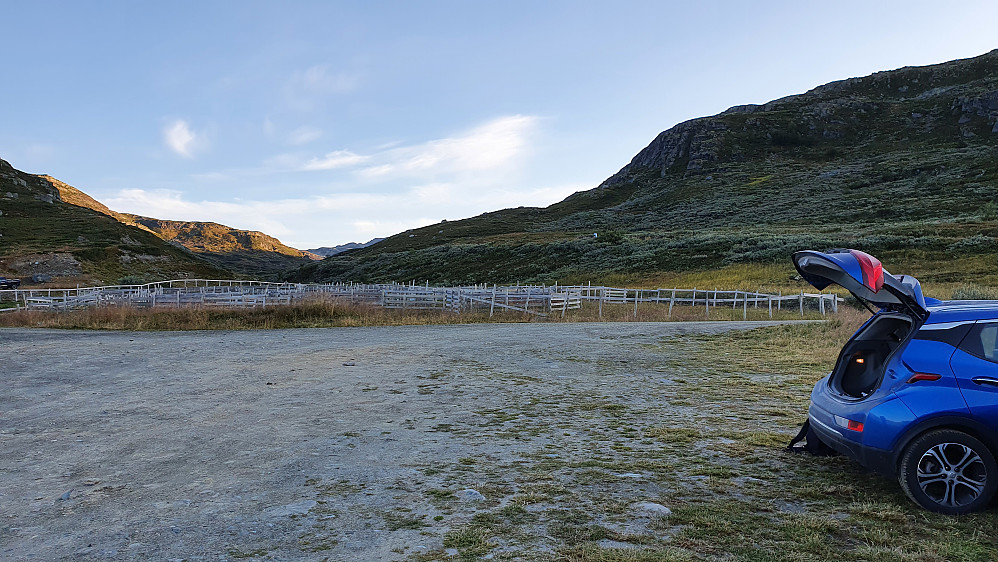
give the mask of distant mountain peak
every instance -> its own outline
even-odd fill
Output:
[[[339,254],[346,251],[361,248],[365,248],[384,240],[384,238],[375,238],[365,243],[357,243],[353,242],[331,247],[322,247],[308,250],[306,251],[318,256],[327,257]]]

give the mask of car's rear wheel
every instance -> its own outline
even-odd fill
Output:
[[[986,445],[976,438],[957,430],[943,429],[928,432],[914,440],[902,454],[898,476],[901,486],[911,499],[928,510],[948,514],[964,514],[983,508],[990,502],[998,485],[998,468],[993,455]]]

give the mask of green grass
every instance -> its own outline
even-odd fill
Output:
[[[515,423],[518,433],[546,443],[524,462],[505,464],[454,462],[435,473],[446,481],[472,467],[478,478],[492,478],[512,485],[487,494],[498,501],[462,518],[460,511],[447,517],[452,526],[443,533],[443,547],[457,549],[461,560],[474,560],[490,553],[509,559],[600,561],[688,560],[783,561],[815,560],[980,561],[998,559],[998,511],[993,509],[961,518],[927,513],[906,498],[894,480],[869,473],[843,457],[820,458],[787,454],[781,451],[805,416],[811,385],[832,366],[842,345],[866,316],[856,310],[828,323],[780,326],[712,335],[685,335],[666,338],[660,346],[645,348],[653,355],[632,358],[640,364],[622,368],[612,380],[622,383],[621,371],[657,369],[672,382],[662,385],[643,377],[635,384],[602,390],[620,395],[620,403],[594,394],[601,386],[577,388],[538,384],[531,396],[509,404],[502,410],[481,410],[477,415]],[[456,424],[447,429],[454,439],[493,437],[502,429],[496,424]],[[672,508],[671,515],[636,519],[631,502],[648,499]],[[651,394],[654,401],[627,402],[634,392]],[[449,507],[461,509],[443,489],[437,493]]]
[[[957,61],[932,68],[904,69],[855,80],[778,102],[752,112],[726,113],[696,121],[699,151],[707,155],[697,167],[687,169],[688,156],[666,166],[664,153],[647,165],[629,166],[601,185],[546,208],[506,209],[459,221],[449,221],[398,234],[374,246],[306,266],[287,276],[294,280],[427,280],[438,284],[528,282],[649,283],[689,282],[686,286],[753,289],[761,285],[791,288],[788,257],[794,250],[854,247],[876,254],[895,272],[921,274],[926,282],[948,284],[970,281],[998,287],[998,137],[991,132],[994,119],[972,109],[958,109],[953,100],[982,100],[998,87],[996,76],[980,68],[993,66],[998,55],[991,53],[970,61]],[[672,141],[681,146],[684,136],[672,131]],[[719,271],[732,273],[731,278],[713,276]],[[962,112],[959,125],[953,111]]]

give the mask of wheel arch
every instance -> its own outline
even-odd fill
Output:
[[[896,474],[899,469],[903,453],[910,443],[921,436],[933,430],[948,429],[964,432],[979,440],[986,445],[994,458],[998,459],[998,437],[995,430],[980,422],[971,418],[960,416],[940,416],[918,422],[905,432],[896,442],[892,448],[893,454],[892,463]]]

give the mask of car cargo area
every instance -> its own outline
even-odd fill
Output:
[[[888,359],[893,353],[907,338],[913,327],[912,321],[909,317],[898,314],[882,314],[867,325],[844,346],[829,382],[835,392],[846,397],[854,399],[862,399],[872,394],[880,385]]]

